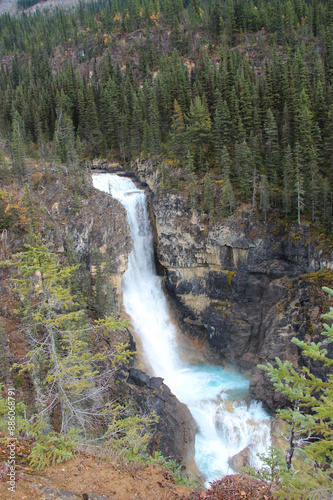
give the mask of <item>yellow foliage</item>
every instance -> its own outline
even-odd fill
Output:
[[[4,203],[4,213],[11,216],[12,221],[11,225],[11,229],[18,228],[25,230],[29,223],[30,219],[27,208],[22,201],[23,193],[18,187],[14,185],[9,191],[4,189],[0,191],[0,197]]]
[[[155,13],[151,14],[150,18],[155,24],[155,26],[157,26],[160,24],[158,23],[159,17],[159,13],[158,11],[155,15]]]

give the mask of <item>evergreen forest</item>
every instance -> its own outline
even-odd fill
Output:
[[[87,160],[99,157],[114,159],[125,166],[138,157],[149,158],[160,173],[164,189],[179,189],[179,182],[173,172],[184,171],[183,182],[196,206],[211,217],[225,217],[244,203],[266,220],[267,216],[275,216],[300,223],[304,220],[326,235],[333,232],[333,0],[144,0],[100,0],[86,4],[81,2],[73,9],[43,11],[43,4],[32,14],[22,11],[36,2],[29,0],[19,0],[19,13],[15,16],[5,14],[0,17],[0,132],[4,142],[9,145],[16,177],[24,182],[26,157],[56,158],[63,163],[85,166]]]

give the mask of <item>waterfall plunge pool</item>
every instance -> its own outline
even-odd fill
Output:
[[[218,366],[191,364],[180,357],[177,341],[177,331],[172,322],[166,299],[155,270],[152,232],[147,209],[147,203],[144,191],[138,188],[131,179],[114,174],[93,174],[93,184],[95,188],[109,194],[122,203],[127,212],[133,243],[133,249],[129,257],[127,270],[124,274],[122,282],[123,302],[124,308],[131,319],[134,330],[141,340],[144,353],[154,375],[163,377],[165,382],[180,401],[187,405],[198,426],[195,445],[195,461],[198,468],[205,477],[208,483],[234,472],[229,463],[230,458],[247,448],[252,466],[260,466],[257,453],[266,453],[271,443],[270,432],[270,417],[263,409],[260,402],[254,401],[247,403],[249,382],[248,378]]]

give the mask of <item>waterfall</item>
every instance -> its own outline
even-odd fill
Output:
[[[128,268],[123,277],[122,286],[124,307],[131,319],[133,327],[142,340],[142,348],[154,375],[163,377],[166,383],[179,400],[187,405],[198,425],[195,456],[196,465],[209,482],[234,472],[227,461],[248,446],[252,465],[258,465],[257,453],[267,452],[270,442],[270,424],[269,417],[259,402],[253,401],[248,405],[244,401],[247,396],[249,380],[240,374],[228,371],[219,366],[205,365],[192,365],[181,357],[177,341],[177,332],[172,322],[160,280],[156,275],[154,261],[152,232],[147,210],[146,198],[143,190],[137,188],[131,179],[113,174],[93,174],[94,187],[110,194],[122,203],[127,212],[133,243],[133,248],[128,261]]]

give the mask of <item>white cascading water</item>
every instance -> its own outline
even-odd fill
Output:
[[[142,341],[142,347],[154,375],[162,377],[178,399],[187,405],[198,425],[195,459],[198,468],[206,478],[208,483],[234,472],[228,462],[229,458],[235,455],[247,447],[251,455],[251,463],[254,467],[260,465],[256,455],[267,451],[271,443],[270,436],[270,419],[259,402],[253,401],[248,406],[245,401],[249,384],[248,379],[239,374],[225,370],[221,367],[209,365],[192,365],[180,358],[176,330],[172,322],[160,280],[156,275],[154,261],[152,232],[148,214],[145,194],[128,178],[111,174],[93,174],[93,184],[95,188],[110,194],[122,203],[127,212],[134,247],[129,257],[128,268],[123,277],[122,286],[124,308],[131,318],[134,329]]]

